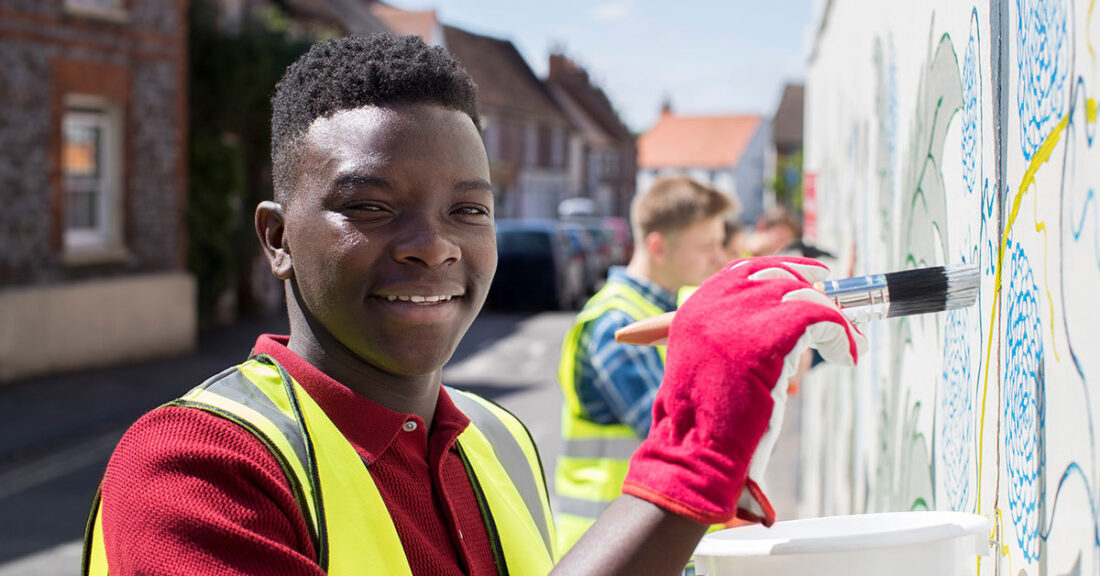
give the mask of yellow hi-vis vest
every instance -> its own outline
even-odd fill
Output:
[[[613,308],[623,311],[636,321],[665,312],[625,283],[609,282],[587,302],[564,339],[559,367],[559,380],[565,400],[562,412],[562,445],[555,472],[555,486],[558,499],[556,517],[559,553],[564,554],[588,529],[599,515],[620,495],[630,458],[641,442],[632,428],[624,424],[601,424],[588,419],[584,411],[577,391],[579,366],[577,360],[578,348],[582,332],[588,324]],[[665,356],[665,347],[657,347],[663,363]]]
[[[260,355],[221,373],[168,405],[198,408],[238,423],[264,443],[282,466],[310,531],[321,568],[331,575],[385,574],[390,575],[411,575],[411,570],[389,513],[362,459],[311,397],[268,355]],[[519,420],[495,404],[474,395],[447,389],[456,406],[471,418],[471,425],[457,437],[456,447],[471,480],[492,547],[499,575],[547,575],[556,560],[553,525],[543,473],[533,441]],[[100,512],[100,496],[97,492],[85,536],[83,574],[102,575],[108,573]]]

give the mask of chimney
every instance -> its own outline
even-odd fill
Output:
[[[566,60],[563,54],[559,52],[551,52],[549,59],[549,67],[548,78],[553,80],[561,77],[564,73],[566,69]]]
[[[672,105],[670,96],[666,94],[662,99],[661,110],[661,117],[669,116],[673,114]]]

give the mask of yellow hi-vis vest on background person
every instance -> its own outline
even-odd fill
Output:
[[[256,436],[279,460],[310,530],[320,567],[332,576],[369,574],[408,575],[412,573],[391,517],[362,459],[311,397],[268,355],[259,355],[214,377],[169,405],[198,408],[235,422]],[[471,418],[471,424],[457,437],[456,448],[471,479],[500,575],[547,575],[556,560],[553,525],[541,466],[529,433],[514,416],[489,401],[452,389],[447,389],[456,406]],[[97,493],[85,537],[83,574],[108,575],[100,512],[100,497]]]
[[[565,400],[562,412],[562,445],[555,472],[555,488],[558,499],[556,517],[559,553],[564,554],[588,529],[599,515],[620,495],[630,458],[641,442],[632,428],[624,424],[600,424],[586,418],[577,390],[579,365],[576,358],[582,332],[588,324],[612,309],[621,310],[636,321],[665,312],[626,284],[614,282],[606,285],[588,301],[564,339],[559,369],[559,380]],[[657,347],[663,363],[665,356],[665,347]]]

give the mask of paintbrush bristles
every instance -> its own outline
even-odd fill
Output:
[[[948,284],[947,297],[944,310],[951,310],[970,306],[976,301],[980,282],[980,274],[977,266],[971,265],[958,265],[945,268]]]
[[[976,267],[967,265],[947,267],[933,267],[909,270],[886,274],[889,297],[889,308],[888,317],[940,312],[970,305],[976,298],[979,276]]]

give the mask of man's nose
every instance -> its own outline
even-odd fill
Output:
[[[432,268],[457,262],[461,259],[461,250],[458,245],[448,234],[446,224],[425,216],[410,216],[405,224],[405,231],[397,240],[394,247],[394,256],[398,261],[419,264]]]

